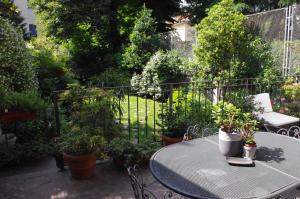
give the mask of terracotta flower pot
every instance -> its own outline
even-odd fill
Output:
[[[38,114],[37,113],[36,111],[29,112],[21,111],[12,111],[8,112],[4,112],[0,113],[0,122],[5,124],[14,122],[19,121],[34,120],[36,119]]]
[[[80,156],[71,155],[64,153],[64,160],[66,160],[72,175],[75,179],[85,179],[90,178],[93,174],[96,163],[96,158],[95,154],[80,155]]]
[[[181,138],[175,138],[163,135],[161,136],[163,141],[163,145],[166,146],[177,143],[182,141],[183,137]]]

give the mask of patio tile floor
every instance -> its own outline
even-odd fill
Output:
[[[76,180],[72,179],[68,170],[64,171],[60,171],[56,167],[54,158],[48,158],[38,164],[6,169],[0,171],[0,198],[3,199],[130,199],[134,197],[126,170],[122,170],[115,168],[111,162],[104,162],[96,165],[95,175],[91,179],[85,180]],[[162,186],[156,183],[151,188],[161,198],[165,190]],[[153,182],[153,178],[148,169],[144,169],[143,171],[146,182]]]

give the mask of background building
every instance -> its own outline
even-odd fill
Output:
[[[30,37],[35,36],[37,35],[36,26],[35,17],[34,13],[32,9],[28,7],[28,1],[26,0],[14,0],[14,2],[18,8],[21,13],[21,15],[24,19],[24,23],[26,23],[26,32],[28,32]]]

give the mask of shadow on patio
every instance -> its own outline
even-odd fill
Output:
[[[116,169],[113,164],[109,161],[97,164],[95,171],[95,174],[91,179],[79,181],[72,178],[68,170],[60,172],[55,165],[55,160],[52,158],[46,158],[43,162],[30,167],[30,165],[0,171],[0,198],[11,199],[29,198],[32,199],[63,199],[67,198],[76,199],[129,199],[134,198],[128,175],[126,170]],[[157,194],[162,196],[165,190],[162,186],[155,182],[151,187]],[[143,171],[146,182],[153,182],[154,179],[146,167]]]

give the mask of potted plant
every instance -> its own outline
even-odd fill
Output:
[[[108,153],[111,158],[112,158],[114,163],[116,167],[120,168],[125,166],[125,167],[130,165],[136,162],[137,151],[134,144],[130,141],[128,137],[117,137],[119,138],[114,138],[109,145],[108,149]]]
[[[239,126],[241,121],[241,113],[240,109],[233,105],[233,104],[222,101],[220,101],[220,102],[214,105],[213,108],[213,112],[212,112],[214,120],[219,129],[219,148],[221,153],[225,156],[234,156],[238,155],[241,151],[242,141],[242,135],[239,130]]]
[[[115,108],[116,103],[112,98],[111,94],[100,89],[87,89],[83,87],[74,85],[70,87],[70,90],[63,94],[63,99],[67,101],[65,107],[67,110],[65,113],[68,119],[64,129],[63,127],[62,135],[59,141],[60,148],[74,178],[81,179],[89,178],[93,173],[96,162],[96,154],[103,153],[106,145],[106,140],[111,140],[120,132],[119,125],[114,122]]]
[[[187,129],[191,122],[190,118],[183,113],[180,107],[175,107],[177,108],[172,111],[167,110],[162,114],[160,115],[163,125],[162,124],[163,130],[163,132],[161,136],[162,137],[163,145],[167,146],[171,144],[177,143],[182,141],[185,133]]]
[[[3,123],[9,123],[17,121],[33,120],[37,118],[37,111],[41,110],[47,107],[48,103],[41,98],[37,92],[31,91],[17,92],[11,91],[7,91],[2,95],[2,100],[0,106],[1,113],[0,114],[0,121]]]
[[[125,167],[136,164],[145,165],[146,165],[153,154],[153,153],[157,151],[159,147],[159,143],[154,141],[153,137],[149,137],[143,138],[137,143],[132,142],[128,137],[120,137],[113,139],[111,143],[109,145],[109,154],[113,159],[114,164],[118,167]]]
[[[60,147],[63,152],[63,158],[67,163],[71,172],[72,176],[76,179],[85,179],[91,177],[93,173],[96,163],[96,154],[97,150],[102,150],[106,142],[104,138],[102,129],[98,128],[94,129],[87,126],[82,126],[80,127],[75,125],[71,126],[68,132],[64,132],[60,140]]]
[[[160,142],[155,141],[154,137],[151,136],[149,137],[142,138],[136,146],[137,154],[137,163],[141,165],[148,165],[150,159],[153,154],[161,147]]]
[[[256,148],[257,146],[254,138],[254,134],[257,129],[256,127],[258,124],[257,120],[254,119],[251,113],[243,113],[242,118],[241,126],[241,130],[244,142],[244,147],[243,145],[244,153],[244,157],[254,159],[255,157]]]

